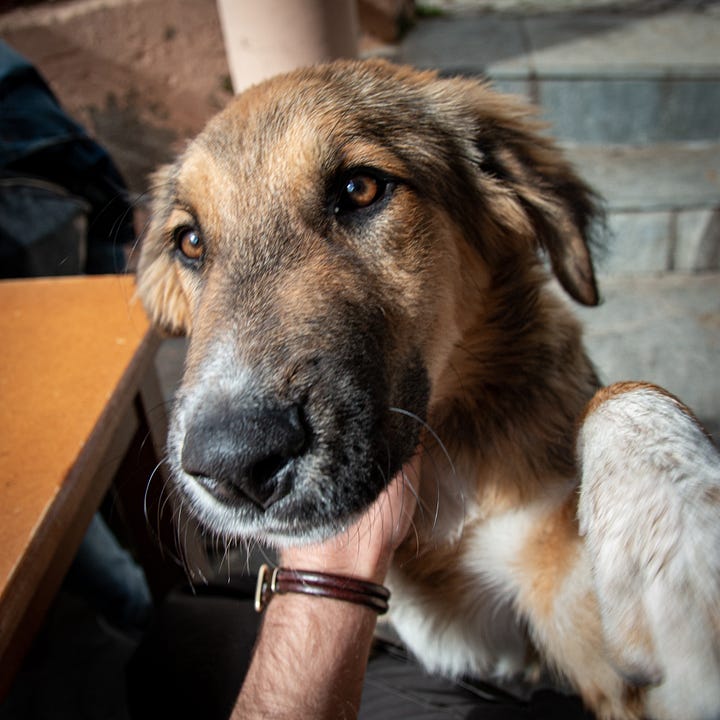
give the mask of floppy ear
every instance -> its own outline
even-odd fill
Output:
[[[137,275],[137,292],[151,319],[159,328],[173,335],[180,335],[190,332],[190,310],[188,301],[179,277],[177,264],[173,259],[169,246],[165,225],[170,209],[170,200],[175,170],[174,166],[169,165],[160,168],[152,177],[153,197],[151,222],[142,240]]]
[[[517,210],[521,212],[526,222],[536,244],[548,254],[554,273],[566,291],[578,302],[590,306],[597,305],[599,300],[590,249],[591,229],[601,215],[598,198],[586,183],[580,179],[555,144],[541,133],[543,126],[534,119],[530,110],[514,98],[496,93],[485,86],[475,85],[475,112],[480,120],[474,145],[479,154],[479,168],[484,176],[482,184],[502,196],[505,208],[495,220],[500,225],[510,225],[509,232],[518,231]],[[515,212],[507,213],[508,200],[515,205]]]

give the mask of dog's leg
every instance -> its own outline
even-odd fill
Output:
[[[610,662],[631,685],[645,686],[644,714],[654,719],[710,720],[720,718],[720,454],[689,411],[674,398],[655,386],[625,383],[601,391],[591,404],[579,435],[579,455],[583,472],[579,504],[580,531],[584,534],[598,601],[606,649]]]

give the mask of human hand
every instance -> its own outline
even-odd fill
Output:
[[[281,563],[284,567],[350,576],[382,584],[394,552],[409,532],[416,506],[420,475],[421,453],[419,449],[394,477],[375,502],[344,532],[319,544],[288,547],[281,552]]]

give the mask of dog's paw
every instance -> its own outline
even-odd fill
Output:
[[[580,527],[590,555],[608,655],[611,663],[629,684],[644,689],[644,713],[651,718],[720,718],[720,453],[687,408],[661,389],[645,384],[619,384],[600,392],[590,405],[579,434],[578,450],[582,473],[579,507]]]

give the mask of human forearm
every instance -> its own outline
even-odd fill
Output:
[[[233,720],[282,720],[300,717],[311,717],[319,720],[357,717],[365,668],[376,622],[376,614],[366,607],[336,600],[293,594],[275,596],[265,612],[263,629],[241,693],[232,716]]]
[[[363,680],[377,618],[376,612],[364,605],[337,599],[293,593],[272,595],[265,610],[264,621],[251,665],[233,714],[233,720],[281,720],[300,717],[309,717],[320,720],[357,717]],[[353,578],[371,583],[382,584],[396,547],[407,533],[415,507],[419,460],[417,455],[393,480],[387,489],[356,523],[337,536],[317,545],[285,548],[282,553],[282,565],[295,571],[310,571]]]

